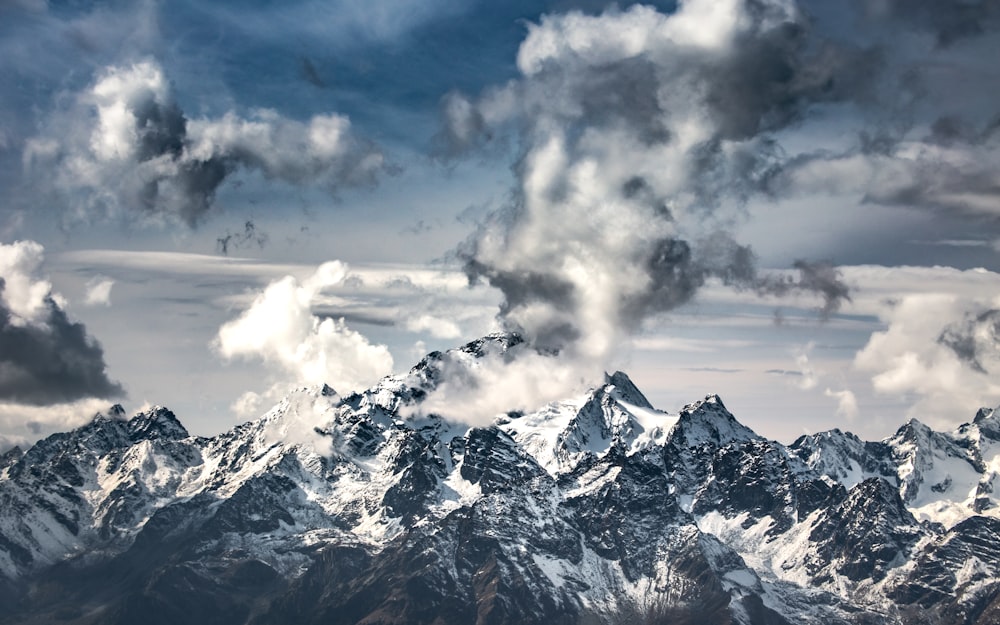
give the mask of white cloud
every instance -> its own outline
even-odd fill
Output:
[[[602,375],[603,371],[588,364],[551,355],[540,354],[524,344],[516,345],[506,353],[490,343],[487,353],[476,359],[446,355],[442,370],[442,382],[418,404],[404,409],[403,414],[436,414],[449,420],[476,426],[487,426],[499,416],[511,411],[536,409],[549,402],[564,399],[586,389],[590,381]]]
[[[410,317],[406,320],[405,325],[406,329],[412,332],[427,332],[432,336],[438,338],[452,339],[461,337],[461,330],[458,325],[451,320],[426,314],[414,317]]]
[[[87,398],[76,401],[45,406],[35,406],[16,403],[0,402],[0,430],[18,444],[32,442],[43,436],[56,432],[67,431],[86,424],[98,413],[107,413],[110,403],[106,399]]]
[[[855,356],[854,367],[870,374],[875,392],[889,395],[914,397],[909,413],[932,424],[943,424],[954,420],[956,416],[971,415],[978,407],[1000,403],[1000,386],[988,371],[1000,372],[1000,354],[995,343],[989,346],[984,370],[978,370],[954,348],[941,339],[946,330],[969,316],[1000,307],[1000,299],[988,301],[946,293],[919,293],[906,295],[885,306],[880,316],[888,327],[883,331],[873,333],[865,346]]]
[[[282,411],[281,417],[267,420],[263,435],[268,442],[275,443],[279,442],[289,445],[299,445],[311,449],[320,455],[329,456],[333,450],[333,442],[331,437],[323,435],[316,431],[316,427],[328,423],[330,418],[331,398],[322,396],[314,397],[308,394],[291,395],[287,404],[279,404],[276,408]]]
[[[53,296],[51,283],[40,276],[40,269],[44,259],[44,249],[39,243],[32,241],[18,241],[9,245],[0,244],[0,277],[3,281],[3,286],[0,296],[3,304],[10,312],[9,322],[16,326],[45,324],[50,312],[47,299]]]
[[[385,165],[381,151],[353,134],[348,118],[334,113],[314,115],[308,122],[289,119],[270,109],[257,109],[244,116],[231,111],[218,118],[187,118],[174,98],[169,80],[155,61],[147,60],[125,65],[106,67],[87,90],[79,94],[69,107],[53,114],[42,133],[26,142],[23,157],[28,170],[37,172],[41,184],[54,184],[74,210],[71,218],[84,221],[99,217],[122,217],[141,222],[172,220],[196,226],[212,207],[216,191],[235,170],[242,169],[259,171],[264,177],[298,185],[314,185],[334,191],[344,186],[372,184]]]
[[[827,387],[824,392],[825,396],[837,399],[838,405],[836,415],[852,421],[857,417],[859,412],[857,399],[854,393],[850,390],[846,389],[838,391],[834,391]]]
[[[334,261],[322,264],[314,274],[301,281],[291,276],[274,281],[255,297],[250,307],[237,318],[225,324],[219,329],[215,344],[216,349],[226,359],[244,358],[262,360],[298,383],[315,384],[326,383],[343,392],[363,388],[391,372],[393,361],[386,345],[372,345],[363,335],[347,327],[343,319],[321,318],[313,314],[312,307],[321,292],[342,283],[347,271],[346,265]]]
[[[248,420],[260,416],[267,400],[271,398],[269,393],[262,394],[252,391],[247,391],[238,397],[230,406],[230,410],[238,417],[244,420]]]
[[[101,276],[96,276],[87,282],[84,304],[88,306],[111,306],[111,291],[114,283],[113,279]]]
[[[815,345],[813,343],[809,343],[797,354],[795,360],[800,376],[797,385],[800,390],[809,390],[816,387],[818,383],[820,375],[815,371],[810,362],[809,355]]]

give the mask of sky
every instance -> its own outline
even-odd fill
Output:
[[[516,331],[526,342],[508,354],[488,353],[477,370],[453,370],[420,410],[480,426],[506,411],[533,409],[602,382],[604,371],[625,370],[658,408],[671,411],[716,392],[739,419],[762,435],[788,443],[802,434],[840,427],[872,441],[889,435],[910,417],[944,430],[971,420],[979,407],[1000,405],[1000,186],[1000,6],[992,0],[693,0],[636,4],[589,1],[313,0],[222,2],[0,0],[0,447],[27,445],[49,433],[79,426],[115,402],[131,413],[152,405],[168,405],[194,434],[213,435],[261,414],[291,388],[326,383],[343,394],[369,387],[384,375],[405,371],[431,350],[446,350],[494,331]]]

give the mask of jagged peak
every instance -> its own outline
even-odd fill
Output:
[[[973,424],[977,426],[983,432],[987,434],[992,438],[1000,438],[1000,407],[996,408],[988,408],[984,407],[979,409],[973,420]]]
[[[416,385],[429,388],[434,386],[441,374],[441,368],[445,362],[465,361],[474,360],[496,354],[506,354],[511,348],[524,343],[524,339],[516,333],[504,332],[495,332],[469,342],[460,347],[449,349],[443,352],[438,350],[431,351],[417,362],[406,374],[386,376],[370,391],[383,387],[397,387],[401,384]]]
[[[279,401],[289,401],[295,398],[301,397],[314,398],[324,397],[331,398],[338,398],[339,396],[336,390],[325,383],[321,384],[316,384],[299,386],[289,389]]]
[[[294,412],[304,409],[307,405],[311,409],[318,406],[336,406],[341,405],[360,395],[355,393],[345,398],[341,397],[333,388],[324,383],[311,385],[298,386],[290,389],[258,418],[249,423],[270,422],[286,418],[290,411]]]
[[[682,412],[693,412],[705,406],[713,406],[719,408],[731,417],[731,415],[718,394],[708,394],[703,399],[687,404],[682,410]]]
[[[996,420],[997,409],[991,408],[981,407],[977,412],[973,420],[973,423],[978,424],[984,421],[989,420]]]
[[[134,440],[161,438],[177,440],[186,438],[190,435],[173,412],[163,406],[155,406],[146,411],[139,412],[128,421],[129,437]]]
[[[726,407],[718,395],[710,394],[703,399],[687,405],[682,409],[674,432],[683,436],[689,446],[709,442],[720,445],[731,442],[755,440],[760,438],[756,433],[738,421]]]
[[[865,479],[854,486],[848,492],[847,497],[842,505],[843,509],[849,509],[861,507],[871,511],[880,510],[888,510],[903,518],[915,524],[915,520],[912,515],[907,509],[898,488],[882,477],[874,476]]]
[[[0,454],[0,470],[5,468],[14,464],[23,457],[24,453],[20,446],[16,445],[15,446],[1,453]]]
[[[982,434],[993,440],[1000,440],[1000,408],[984,408],[979,409],[972,423]],[[964,425],[959,428],[960,431],[968,425]]]
[[[848,439],[854,441],[861,442],[860,438],[852,432],[844,431],[839,428],[832,428],[832,429],[820,432],[814,435],[817,438],[834,440],[837,439]]]
[[[613,392],[622,400],[628,403],[642,408],[653,409],[653,407],[644,395],[633,382],[626,373],[619,371],[615,371],[612,375],[605,374],[605,389],[607,390],[609,386],[613,387]]]
[[[121,404],[116,403],[104,410],[96,413],[93,416],[90,423],[105,421],[127,421],[126,411]]]
[[[684,406],[681,411],[682,415],[686,413],[692,414],[698,412],[711,412],[719,414],[731,419],[735,419],[725,406],[720,397],[716,394],[709,394],[702,400],[695,401]]]
[[[899,427],[894,435],[888,439],[889,441],[898,439],[905,441],[916,443],[931,436],[935,433],[931,428],[922,422],[915,418],[911,418],[906,423]]]
[[[461,351],[479,357],[486,355],[493,350],[498,350],[502,353],[512,348],[525,342],[521,335],[513,332],[495,332],[486,335],[480,338],[469,342],[457,350],[448,350],[451,351]]]
[[[863,447],[865,442],[852,432],[844,431],[839,428],[834,428],[810,434],[805,434],[800,436],[787,447],[794,450],[817,447],[824,447],[828,445],[835,445],[840,446],[846,444],[855,447]]]

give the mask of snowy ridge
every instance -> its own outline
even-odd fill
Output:
[[[790,446],[790,451],[805,462],[811,469],[850,488],[864,480],[875,477],[884,479],[899,489],[900,496],[917,519],[937,523],[948,529],[974,514],[1000,518],[1000,500],[995,492],[1000,466],[1000,416],[991,409],[979,410],[974,421],[962,425],[950,433],[936,432],[914,418],[905,424],[892,436],[880,442],[862,442],[855,435],[837,430],[801,437]]]
[[[867,442],[837,430],[800,438],[788,447],[761,437],[739,422],[715,394],[671,414],[654,409],[623,372],[615,372],[594,390],[520,414],[499,415],[491,427],[469,428],[420,411],[420,403],[445,377],[447,368],[475,366],[525,345],[514,335],[491,335],[450,352],[430,354],[407,373],[389,377],[367,391],[342,397],[328,387],[295,390],[259,418],[212,438],[191,437],[170,410],[157,407],[127,419],[119,406],[76,430],[0,457],[0,597],[24,597],[5,622],[133,622],[161,616],[225,623],[561,623],[653,621],[744,624],[877,622],[984,625],[1000,605],[1000,516],[993,487],[1000,467],[1000,415],[985,409],[953,433],[937,433],[913,420],[885,441]],[[60,600],[24,593],[56,566]],[[132,572],[113,585],[93,585],[123,569]]]

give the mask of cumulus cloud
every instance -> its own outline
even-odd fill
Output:
[[[323,292],[342,283],[347,273],[347,266],[337,260],[320,265],[314,273],[302,282],[291,276],[274,281],[255,297],[249,308],[219,329],[215,343],[216,350],[226,359],[246,358],[262,360],[295,383],[328,384],[342,391],[364,388],[391,372],[393,360],[386,346],[372,344],[362,335],[348,327],[343,319],[323,318],[313,313],[314,305]],[[243,405],[252,404],[253,398],[248,396],[241,400]]]
[[[520,146],[513,200],[489,217],[478,232],[459,249],[471,280],[488,282],[505,296],[499,315],[505,328],[521,333],[541,356],[553,352],[581,365],[573,373],[602,371],[647,319],[690,301],[711,278],[737,288],[775,294],[807,290],[825,295],[827,315],[848,295],[835,270],[802,262],[795,280],[760,275],[754,252],[730,234],[748,196],[768,191],[782,152],[772,135],[801,120],[812,104],[843,101],[864,80],[856,65],[863,52],[809,39],[809,23],[792,3],[689,0],[668,15],[642,5],[592,16],[576,12],[546,16],[530,27],[516,57],[521,78],[473,97],[452,93],[444,101],[446,152],[455,153],[478,146],[503,133],[513,133]]]
[[[87,332],[83,325],[70,320],[63,309],[65,303],[59,295],[53,292],[51,283],[41,276],[43,249],[40,244],[30,241],[19,241],[9,245],[0,244],[0,402],[38,406],[67,403],[88,398],[105,398],[123,395],[123,388],[108,377],[102,348]]]
[[[881,316],[888,329],[873,334],[863,349],[856,354],[854,367],[871,374],[873,387],[878,393],[915,398],[910,413],[928,422],[945,424],[956,415],[970,414],[983,405],[995,405],[1000,399],[1000,386],[994,379],[1000,368],[1000,343],[996,321],[1000,301],[984,301],[952,294],[928,293],[908,295],[886,307]]]
[[[46,182],[50,171],[56,171],[53,185],[72,209],[75,219],[124,215],[136,219],[171,219],[194,227],[212,207],[218,189],[232,173],[242,169],[260,172],[264,177],[289,183],[314,185],[334,191],[345,186],[372,184],[385,165],[383,155],[375,146],[353,134],[349,119],[339,114],[318,114],[306,121],[292,120],[268,109],[258,109],[243,117],[231,111],[219,118],[188,118],[175,100],[169,80],[156,62],[150,60],[105,68],[90,87],[73,99],[71,106],[53,116],[44,132],[26,142],[23,159],[28,170],[38,172],[40,182]]]

